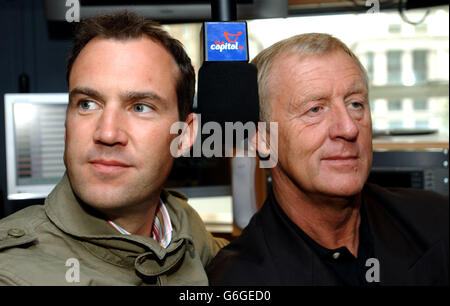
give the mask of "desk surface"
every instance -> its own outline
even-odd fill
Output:
[[[439,149],[449,149],[449,136],[446,134],[428,134],[430,135],[398,136],[378,136],[373,138],[373,150],[416,150]]]
[[[225,195],[223,196],[189,198],[188,203],[197,211],[205,224],[208,231],[215,233],[231,233],[233,230],[232,199],[231,195]]]

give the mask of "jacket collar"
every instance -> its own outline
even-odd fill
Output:
[[[167,209],[169,213],[173,228],[173,237],[172,242],[166,249],[160,246],[153,238],[134,235],[123,235],[118,232],[111,226],[107,222],[101,215],[89,206],[81,201],[74,193],[66,172],[61,180],[45,200],[45,211],[49,219],[62,231],[83,241],[88,242],[104,249],[112,249],[139,254],[150,252],[155,255],[161,260],[168,254],[175,252],[185,240],[192,244],[193,239],[189,224],[188,216],[179,204],[176,198],[163,189],[161,197],[166,204]]]
[[[370,227],[373,233],[374,241],[375,258],[379,259],[380,267],[380,277],[382,285],[403,284],[407,284],[412,279],[410,271],[413,266],[423,255],[426,250],[422,250],[418,245],[411,241],[406,237],[405,230],[401,225],[396,217],[387,208],[393,200],[385,196],[386,192],[384,189],[368,183],[363,190],[363,200],[366,205],[367,213]]]

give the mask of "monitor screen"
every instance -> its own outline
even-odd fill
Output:
[[[65,168],[63,161],[65,122],[66,109],[68,101],[68,94],[50,93],[52,94],[5,94],[5,120],[7,171],[7,199],[12,200],[39,198],[45,198],[64,174]]]

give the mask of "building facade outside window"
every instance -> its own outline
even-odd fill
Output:
[[[428,79],[428,61],[427,57],[428,55],[428,51],[426,50],[413,50],[413,71],[414,75],[415,83],[417,83],[425,81]]]
[[[262,50],[281,40],[298,34],[315,32],[331,34],[346,43],[359,58],[367,70],[370,82],[369,97],[372,113],[373,129],[386,129],[392,126],[400,126],[399,120],[403,128],[413,128],[426,125],[422,122],[428,121],[428,127],[448,135],[449,129],[449,5],[429,8],[429,13],[421,24],[415,25],[405,23],[396,11],[371,14],[344,14],[248,20],[249,54],[250,60]],[[200,23],[190,24],[166,25],[167,30],[183,43],[192,59],[196,71],[201,66],[200,57]],[[428,9],[408,10],[408,18],[415,21],[422,19]]]
[[[391,50],[387,51],[387,82],[390,84],[400,84],[402,81],[402,51],[400,50]]]
[[[416,111],[424,111],[428,110],[428,101],[425,99],[417,99],[413,100],[413,109]]]
[[[388,103],[388,110],[391,111],[401,111],[403,107],[402,102],[401,100],[389,100]]]

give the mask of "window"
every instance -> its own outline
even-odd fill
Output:
[[[395,122],[390,125],[399,126],[401,120],[401,127],[415,127],[415,120],[427,120],[432,128],[438,128],[440,132],[448,134],[449,102],[448,90],[449,82],[449,5],[414,10],[417,17],[410,13],[412,21],[417,21],[429,11],[428,15],[420,25],[412,25],[403,21],[397,11],[384,11],[374,14],[340,14],[297,16],[285,18],[257,19],[247,21],[248,27],[249,59],[251,60],[262,50],[283,39],[299,34],[317,32],[330,34],[340,39],[352,50],[365,66],[369,80],[369,96],[374,126],[388,129],[390,120]],[[193,24],[178,24],[164,25],[170,32],[183,43],[194,64],[196,72],[201,65],[200,58],[200,23]],[[184,26],[183,31],[177,29]]]
[[[402,51],[388,51],[387,54],[387,78],[388,83],[393,84],[400,84],[402,80]]]
[[[371,113],[375,112],[375,101],[370,101],[369,104]]]
[[[416,25],[415,28],[415,34],[427,34],[428,29],[427,24],[423,23],[422,24]]]
[[[401,32],[401,25],[399,24],[390,24],[388,30],[390,34],[400,34]]]
[[[370,52],[370,51],[366,53],[366,62],[367,60],[366,68],[368,75],[369,81],[373,81],[374,77],[374,52]]]
[[[389,129],[399,129],[403,128],[403,121],[401,120],[390,120],[388,123]]]
[[[427,59],[428,51],[426,50],[414,50],[412,54],[413,56],[413,69],[415,81],[415,83],[422,82],[428,79],[428,63]]]
[[[413,100],[413,108],[415,111],[419,111],[428,110],[428,101],[425,99],[417,99]]]
[[[429,121],[427,120],[416,120],[415,123],[415,128],[421,129],[425,129],[429,128]]]
[[[388,103],[388,110],[391,111],[401,111],[402,109],[402,101],[398,100],[389,100]]]

